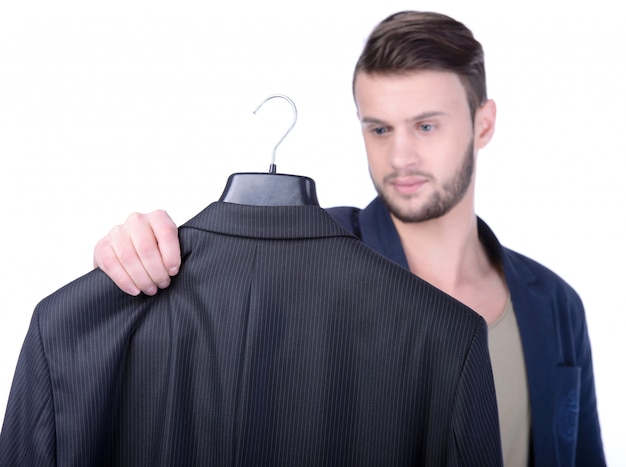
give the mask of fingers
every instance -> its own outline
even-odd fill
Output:
[[[181,256],[180,245],[178,237],[178,229],[176,225],[169,215],[164,210],[158,210],[150,213],[150,224],[159,249],[161,262],[170,277],[177,274],[179,270],[181,262]]]
[[[105,238],[99,241],[94,250],[94,266],[101,268],[123,291],[132,295],[137,295],[141,291],[148,295],[154,295],[161,288],[169,287],[170,281],[170,275],[176,274],[180,266],[180,249],[176,225],[165,211],[155,211],[148,214],[133,213],[125,223],[114,227]]]
[[[120,289],[129,294],[135,296],[139,294],[141,290],[129,275],[119,259],[111,242],[110,237],[117,226],[109,234],[98,242],[94,250],[94,267],[98,267],[106,273]],[[138,277],[137,280],[141,282]],[[146,289],[148,291],[149,285]]]

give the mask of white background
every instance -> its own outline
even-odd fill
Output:
[[[267,171],[274,145],[292,121],[288,103],[273,99],[255,116],[251,112],[269,94],[285,93],[295,101],[300,114],[296,126],[277,151],[278,172],[309,175],[316,180],[320,202],[325,207],[347,204],[364,207],[373,196],[351,93],[351,72],[365,39],[376,23],[395,11],[416,8],[446,13],[465,23],[485,46],[489,96],[499,105],[496,137],[479,155],[477,212],[490,224],[504,244],[530,256],[558,272],[579,291],[586,306],[595,362],[597,391],[606,452],[610,465],[626,465],[623,427],[626,411],[623,401],[625,341],[624,330],[625,186],[623,181],[626,92],[626,34],[615,1],[554,2],[534,0],[518,3],[479,0],[354,2],[237,2],[118,0],[103,2],[27,0],[1,3],[0,12],[0,238],[2,266],[0,270],[0,418],[4,410],[18,355],[35,303],[64,284],[90,270],[93,246],[113,225],[124,221],[130,212],[165,208],[179,225],[220,196],[229,173],[240,171]]]

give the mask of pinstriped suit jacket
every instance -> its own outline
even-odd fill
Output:
[[[248,466],[407,466],[501,466],[497,413],[484,321],[468,308],[366,247],[318,207],[257,207],[215,202],[179,229],[184,263],[172,286],[153,297],[133,298],[122,293],[100,270],[92,271],[43,300],[36,308],[18,363],[0,438],[1,466]]]

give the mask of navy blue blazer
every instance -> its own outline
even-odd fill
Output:
[[[487,345],[487,328],[483,319],[472,310],[367,247],[317,206],[269,208],[216,202],[179,229],[184,264],[169,288],[152,297],[130,297],[119,290],[101,270],[94,270],[47,297],[36,307],[16,370],[0,440],[1,467],[87,466],[273,466],[502,466],[495,394]]]
[[[479,237],[492,259],[503,266],[519,328],[522,342],[530,396],[532,424],[532,455],[534,466],[581,466],[598,467],[606,465],[603,449],[596,400],[591,351],[583,305],[577,293],[563,280],[554,273],[538,263],[520,254],[501,246],[494,234],[482,220],[478,219]],[[359,237],[368,246],[407,269],[408,265],[397,231],[384,204],[377,197],[363,210],[351,207],[329,208],[330,214],[345,227]]]

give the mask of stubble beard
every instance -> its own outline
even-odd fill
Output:
[[[410,196],[399,199],[392,199],[392,197],[385,194],[383,188],[374,182],[376,190],[380,198],[391,214],[399,220],[405,223],[419,223],[442,217],[455,207],[464,197],[471,183],[475,165],[474,158],[473,139],[468,146],[462,163],[453,177],[444,183],[441,190],[433,192],[427,200],[418,208],[414,210],[409,207],[404,206],[403,200],[409,200]]]

